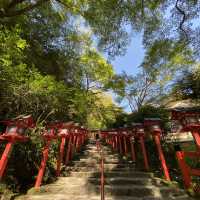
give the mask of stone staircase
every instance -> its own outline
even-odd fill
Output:
[[[112,152],[108,146],[102,146],[105,158],[105,162],[104,166],[105,170],[105,199],[108,200],[171,200],[175,199],[180,200],[187,200],[191,199],[185,192],[173,184],[167,184],[164,180],[157,178],[151,173],[136,170],[133,163],[124,159],[117,154]],[[100,159],[100,155],[96,148],[94,141],[90,141],[85,147],[84,151],[79,155],[79,159],[74,160],[64,171],[61,178],[60,176],[57,181],[51,184],[41,187],[40,191],[36,192],[29,192],[27,195],[16,198],[18,200],[100,200],[100,172],[99,167]]]

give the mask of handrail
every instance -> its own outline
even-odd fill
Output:
[[[99,140],[96,140],[96,146],[98,151],[100,155],[100,174],[101,172],[100,181],[100,186],[101,200],[105,200],[105,195],[104,186],[105,182],[104,171],[104,160],[103,151],[101,146]]]

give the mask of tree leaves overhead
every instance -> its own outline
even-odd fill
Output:
[[[94,50],[90,50],[81,56],[80,61],[81,70],[85,79],[85,85],[87,90],[91,89],[93,88],[94,90],[102,87],[103,84],[104,86],[113,75],[114,73],[112,66],[113,65],[111,65],[105,61],[105,59],[101,56]]]
[[[14,192],[24,191],[32,185],[37,172],[43,143],[40,136],[45,122],[58,120],[63,121],[73,120],[91,129],[110,128],[122,126],[134,122],[143,122],[144,117],[159,117],[167,121],[168,117],[165,110],[155,108],[155,103],[159,103],[162,98],[172,97],[178,99],[192,98],[199,100],[200,70],[199,64],[200,52],[200,16],[200,0],[195,0],[0,0],[0,121],[9,118],[15,117],[22,114],[32,114],[37,124],[37,128],[30,134],[31,140],[25,145],[15,145],[8,172],[9,188],[13,188]],[[113,67],[105,57],[111,59],[125,54],[126,50],[130,43],[134,33],[140,33],[143,37],[143,45],[145,49],[145,55],[138,74],[133,75],[125,73],[115,74]],[[44,181],[47,181],[53,174],[53,164],[59,143],[52,145]],[[133,114],[128,114],[112,101],[115,94],[120,102],[127,102]],[[25,170],[21,170],[22,166]]]
[[[6,42],[6,53],[2,45],[1,52],[2,50],[1,62],[5,65],[10,67],[14,65],[24,67],[28,70],[37,69],[40,75],[54,77],[55,81],[62,82],[70,88],[69,91],[80,91],[79,98],[73,95],[73,101],[84,98],[83,102],[87,101],[90,102],[89,97],[96,94],[96,90],[107,88],[109,84],[109,80],[114,77],[113,81],[120,90],[116,91],[122,96],[126,96],[126,86],[129,87],[129,94],[134,96],[138,94],[137,87],[137,80],[145,74],[131,77],[129,75],[115,76],[112,67],[94,47],[96,46],[107,54],[109,58],[124,54],[134,31],[143,33],[143,43],[146,50],[144,60],[142,64],[143,72],[158,83],[162,87],[177,74],[177,70],[193,65],[198,54],[199,43],[193,42],[198,40],[197,34],[199,27],[199,1],[195,0],[186,1],[160,0],[156,1],[142,0],[127,1],[121,0],[102,0],[98,1],[90,0],[83,0],[79,1],[69,0],[38,0],[32,1],[26,0],[18,1],[14,0],[4,1],[0,1],[1,28],[1,43]],[[14,48],[9,47],[9,43],[14,44]],[[84,103],[82,105],[88,105]]]
[[[6,1],[1,1],[0,8],[0,14],[3,22],[9,18],[13,18],[14,16],[29,15],[35,10],[40,9],[44,6],[51,6],[53,10],[59,13],[59,16],[65,17],[67,15],[82,17],[83,21],[88,25],[97,39],[98,45],[100,49],[108,53],[109,56],[113,57],[124,53],[131,37],[130,31],[141,31],[144,35],[143,39],[145,47],[153,44],[156,40],[167,39],[187,43],[190,47],[194,49],[196,54],[198,55],[199,43],[198,39],[199,27],[199,16],[200,2],[197,0],[159,0],[155,1],[151,0],[136,0],[132,1],[130,0],[126,1],[122,0],[101,0],[97,1],[93,0],[83,0],[79,1],[69,0],[56,0],[52,1],[48,0],[41,0],[31,1],[27,0],[19,1],[12,0]]]
[[[193,70],[187,69],[183,70],[183,71],[180,75],[176,80],[173,85],[172,93],[170,95],[174,97],[174,99],[178,100],[185,99],[199,100],[200,98],[200,66],[198,63]]]
[[[95,106],[95,102],[98,101],[97,95],[104,87],[109,78],[113,77],[113,67],[103,57],[99,52],[95,50],[93,44],[90,32],[82,30],[78,23],[76,18],[70,14],[61,17],[57,9],[48,3],[35,8],[25,15],[21,15],[14,19],[17,25],[13,24],[12,18],[4,20],[0,28],[0,52],[1,56],[0,61],[0,80],[2,87],[0,94],[0,109],[1,117],[5,118],[15,116],[21,114],[32,114],[35,119],[60,120],[74,120],[89,126],[87,114],[91,113]],[[107,122],[101,116],[99,123],[102,119],[105,126]],[[88,79],[90,88],[87,88],[87,83],[86,78]]]

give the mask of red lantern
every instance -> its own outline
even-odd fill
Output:
[[[160,139],[162,132],[161,127],[160,129],[161,119],[159,118],[145,118],[144,121],[144,125],[150,132],[151,135],[152,133],[154,140],[154,141],[156,145],[159,157],[163,171],[166,180],[170,181],[170,178],[168,168],[166,164],[166,162],[164,154],[162,150],[161,143],[160,144]]]
[[[25,135],[27,129],[29,128],[33,128],[35,125],[31,116],[32,115],[27,115],[29,116],[21,116],[12,120],[3,121],[7,126],[5,133],[2,134],[0,139],[3,140],[8,141],[8,142],[2,155],[0,162],[0,179],[2,178],[7,165],[9,155],[11,154],[13,144],[17,142],[24,142],[28,140],[29,138],[29,137]]]
[[[43,155],[40,166],[36,180],[35,184],[35,188],[39,188],[42,182],[43,176],[45,171],[46,165],[48,159],[49,151],[51,143],[52,140],[57,139],[57,129],[62,125],[59,123],[52,123],[48,124],[42,135],[43,138],[45,142],[45,145],[43,151]]]
[[[61,123],[59,128],[58,131],[58,135],[61,139],[60,149],[57,162],[57,166],[56,175],[59,176],[60,176],[60,173],[61,165],[63,161],[64,149],[67,137],[69,140],[70,134],[70,129],[74,124],[74,122],[73,121],[69,121],[71,122]]]

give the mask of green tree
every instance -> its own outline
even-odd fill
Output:
[[[169,95],[171,96],[175,99],[181,100],[182,99],[188,99],[199,100],[200,98],[200,66],[197,64],[195,68],[192,71],[191,69],[185,70],[182,73],[176,80],[172,87],[172,93]]]
[[[115,75],[107,85],[108,88],[110,88],[116,93],[118,102],[123,102],[124,100],[127,101],[130,108],[132,112],[137,111],[139,108],[147,103],[149,103],[154,100],[159,92],[157,85],[157,80],[144,70],[143,70],[135,76],[129,75],[127,75],[124,71],[123,73],[119,75]]]

